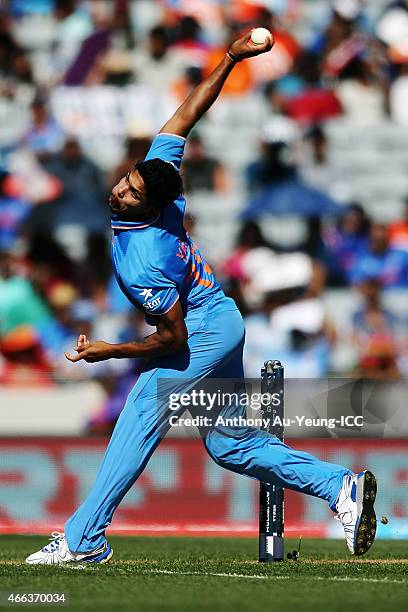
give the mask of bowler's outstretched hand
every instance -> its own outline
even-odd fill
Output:
[[[89,363],[93,363],[109,359],[112,355],[112,345],[103,341],[99,340],[92,343],[88,340],[86,334],[80,334],[78,338],[76,349],[77,355],[73,355],[67,352],[64,353],[66,358],[73,363],[83,360]]]

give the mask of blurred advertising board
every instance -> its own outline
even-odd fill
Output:
[[[257,529],[258,483],[248,478],[229,472],[216,465],[206,453],[200,439],[177,439],[168,438],[161,443],[141,476],[123,500],[116,513],[109,531],[113,533],[168,535],[174,534],[205,535],[256,535]],[[81,502],[91,487],[107,443],[106,439],[86,438],[2,438],[0,442],[0,533],[47,533],[54,530],[63,530],[64,522]],[[312,453],[324,459],[359,470],[369,466],[377,476],[379,484],[377,514],[388,516],[389,525],[379,525],[379,536],[386,538],[408,538],[408,440],[379,439],[293,439],[288,442],[296,448]],[[285,502],[285,522],[287,535],[330,537],[342,537],[341,527],[323,501],[287,490]]]

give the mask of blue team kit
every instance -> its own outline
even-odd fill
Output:
[[[128,398],[117,423],[93,487],[88,497],[66,524],[65,532],[70,551],[87,552],[104,546],[105,532],[119,503],[143,470],[152,454],[170,427],[168,398],[157,393],[159,379],[171,380],[172,392],[182,393],[204,378],[244,378],[242,355],[245,334],[243,320],[233,300],[225,296],[203,256],[182,225],[186,199],[181,195],[156,218],[141,222],[124,222],[112,216],[112,260],[117,281],[122,291],[135,307],[144,311],[147,322],[154,325],[156,317],[169,311],[179,299],[182,308],[188,333],[188,348],[176,354],[149,359]],[[318,460],[309,454],[292,449],[270,434],[245,426],[237,428],[231,436],[225,428],[205,427],[200,432],[207,452],[221,466],[264,482],[274,483],[324,499],[333,507],[340,491],[344,476],[351,472],[343,467]],[[179,171],[186,139],[176,135],[161,133],[154,139],[146,159],[158,158],[172,164]],[[244,409],[239,406],[228,406],[229,414],[241,415]]]

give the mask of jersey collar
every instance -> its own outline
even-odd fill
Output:
[[[158,215],[154,218],[148,219],[141,221],[122,221],[118,219],[116,215],[111,215],[111,225],[112,229],[131,230],[139,229],[143,229],[148,227],[152,225],[159,219],[160,215]]]

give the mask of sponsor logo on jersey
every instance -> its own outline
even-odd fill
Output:
[[[148,289],[146,288],[139,292],[139,296],[140,295],[146,299],[146,300],[152,297],[153,291],[152,289]]]
[[[148,309],[151,310],[155,309],[156,307],[160,305],[161,299],[160,297],[156,297],[156,298],[152,300],[149,302],[145,302],[143,305],[143,307]]]

